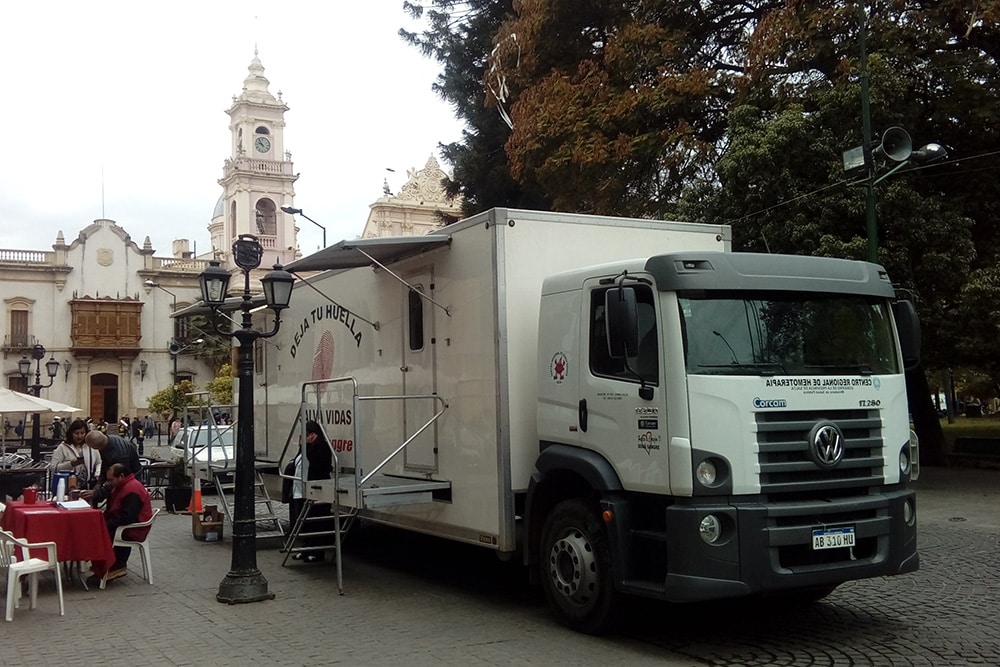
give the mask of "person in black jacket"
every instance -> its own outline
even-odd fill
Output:
[[[311,420],[305,424],[306,456],[308,462],[307,481],[332,478],[333,462],[332,451],[318,423]],[[289,519],[293,527],[303,508],[305,501],[302,482],[297,480],[292,483],[292,491],[289,506]],[[309,562],[318,562],[325,559],[322,550],[308,553],[299,552],[293,555],[293,559]],[[318,521],[310,523],[302,532],[305,533],[329,530],[328,522]],[[329,515],[328,505],[314,505],[310,508],[309,518]],[[295,474],[301,481],[301,454],[295,458]],[[326,542],[321,538],[307,539],[305,541],[306,546],[318,546]]]
[[[107,435],[98,430],[92,430],[85,437],[85,444],[101,453],[101,469],[98,478],[98,486],[92,491],[84,492],[81,497],[90,501],[93,506],[97,507],[110,496],[111,488],[107,474],[108,469],[116,463],[120,463],[127,468],[129,473],[139,475],[141,471],[141,466],[136,448],[125,438],[115,435]]]

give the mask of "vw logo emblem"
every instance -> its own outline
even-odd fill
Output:
[[[844,438],[839,428],[831,422],[824,422],[816,425],[811,432],[809,450],[812,459],[821,468],[832,468],[839,464],[843,457],[844,451]]]

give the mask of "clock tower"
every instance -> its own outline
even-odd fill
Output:
[[[290,216],[283,215],[279,208],[293,204],[294,184],[298,177],[293,171],[290,152],[284,146],[284,114],[288,109],[279,91],[276,98],[268,90],[269,83],[256,50],[240,95],[233,97],[232,106],[225,112],[230,116],[231,156],[225,160],[223,177],[219,180],[223,192],[216,206],[209,228],[214,253],[228,270],[235,270],[231,249],[234,240],[241,234],[255,234],[265,250],[261,270],[269,270],[273,263],[285,264],[295,259],[297,243],[295,226]]]

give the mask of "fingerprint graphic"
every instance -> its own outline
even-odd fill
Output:
[[[325,330],[320,337],[314,356],[312,370],[312,380],[319,380],[332,377],[334,358],[334,340],[331,330]],[[322,396],[325,391],[325,384],[321,384],[316,386],[317,393]]]

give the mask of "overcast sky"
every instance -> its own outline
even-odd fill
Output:
[[[295,205],[327,228],[327,243],[358,236],[387,176],[393,193],[405,182],[408,168],[422,168],[431,154],[441,159],[436,145],[460,139],[461,126],[448,105],[430,90],[440,67],[398,38],[399,27],[418,28],[402,10],[402,0],[323,1],[181,0],[165,3],[60,0],[56,2],[5,2],[2,14],[4,33],[0,40],[2,145],[6,155],[0,161],[0,248],[50,250],[60,229],[69,243],[96,218],[113,218],[140,246],[148,235],[158,256],[169,256],[173,238],[191,238],[199,254],[209,251],[208,223],[222,188],[217,183],[230,150],[229,116],[225,112],[241,89],[256,47],[273,95],[281,91],[287,106],[285,140],[297,173]],[[300,218],[299,246],[306,255],[321,245],[322,230]]]

